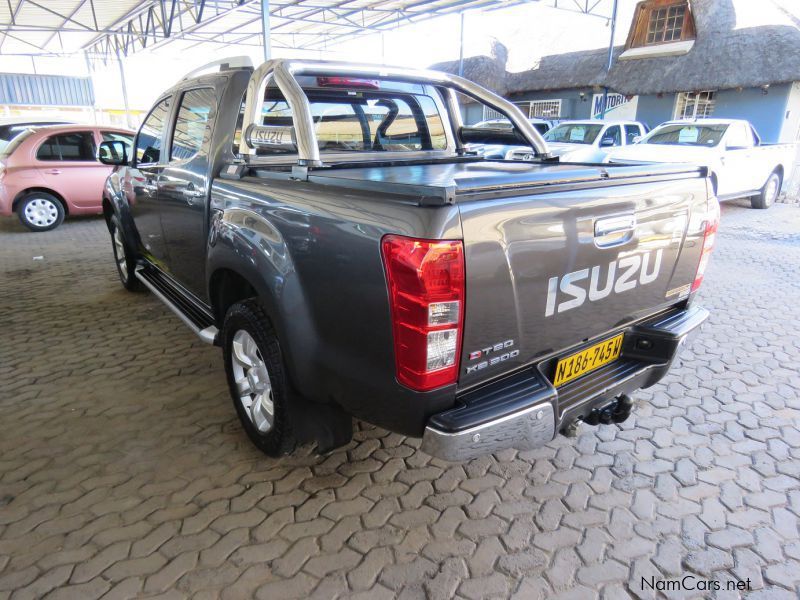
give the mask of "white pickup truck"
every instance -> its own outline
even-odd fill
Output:
[[[720,200],[749,197],[753,208],[765,209],[770,207],[779,195],[783,182],[789,179],[797,150],[796,144],[763,144],[755,129],[748,121],[732,119],[705,119],[672,121],[661,124],[635,144],[609,152],[605,162],[626,164],[661,163],[692,163],[707,166],[715,192]]]

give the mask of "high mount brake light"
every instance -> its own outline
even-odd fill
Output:
[[[354,78],[337,76],[329,76],[323,77],[321,76],[317,78],[317,85],[321,87],[344,87],[359,88],[380,89],[380,80],[375,80]]]
[[[713,196],[708,199],[708,204],[700,259],[698,265],[695,277],[691,287],[692,292],[697,291],[701,285],[710,257],[714,247],[720,219],[720,208],[718,200]]]
[[[387,277],[390,307],[392,320],[397,381],[416,391],[427,391],[457,382],[463,332],[465,284],[465,269],[463,243],[459,241],[424,240],[395,235],[386,235],[382,241],[382,254]]]

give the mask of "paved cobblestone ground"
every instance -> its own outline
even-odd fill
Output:
[[[559,439],[536,452],[506,452],[458,466],[438,461],[417,450],[419,442],[363,425],[350,447],[321,458],[306,449],[280,461],[266,458],[253,449],[241,431],[228,398],[219,350],[203,345],[152,296],[127,294],[117,282],[107,232],[100,218],[72,220],[50,234],[29,234],[11,219],[0,222],[0,542],[0,599],[168,596],[206,598],[432,598],[618,598],[655,596],[642,586],[642,577],[664,580],[689,575],[721,582],[750,579],[753,598],[797,598],[800,591],[800,260],[800,209],[782,204],[762,213],[739,203],[724,206],[719,244],[701,296],[714,313],[701,335],[664,382],[639,395],[635,416],[623,425],[586,428],[576,440]],[[668,596],[703,597],[698,591]],[[729,598],[740,594],[721,591],[713,596]]]

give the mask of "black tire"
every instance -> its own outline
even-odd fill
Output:
[[[65,217],[65,209],[60,200],[52,194],[41,191],[33,191],[22,197],[17,207],[18,217],[23,226],[34,232],[48,231],[56,228],[62,223]]]
[[[124,231],[120,226],[116,216],[114,214],[109,221],[109,230],[111,235],[112,247],[115,263],[120,280],[123,286],[128,290],[134,292],[144,291],[144,287],[135,275],[136,261],[136,255],[131,246],[124,236]]]
[[[777,172],[772,172],[762,188],[760,193],[756,196],[751,197],[751,207],[755,209],[768,209],[773,205],[779,194],[781,185],[781,175]]]
[[[290,389],[279,342],[269,318],[257,299],[249,299],[232,305],[227,311],[221,332],[224,362],[231,397],[238,416],[248,436],[255,446],[269,456],[278,457],[292,452],[297,444],[288,409],[291,400]],[[264,430],[267,411],[253,409],[257,407],[264,408],[256,392],[250,393],[254,381],[263,386],[264,379],[258,374],[259,364],[255,362],[255,376],[245,370],[234,349],[234,341],[238,340],[238,352],[242,351],[241,339],[248,339],[239,332],[245,332],[255,344],[258,358],[266,369],[272,413],[268,428]],[[242,393],[236,378],[247,381],[247,389]],[[251,404],[249,410],[245,405],[248,400]]]

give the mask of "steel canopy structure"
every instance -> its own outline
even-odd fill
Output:
[[[390,31],[415,22],[474,9],[495,10],[526,3],[536,3],[610,19],[612,11],[612,0],[0,0],[0,55],[60,56],[84,53],[89,59],[118,59],[140,51],[170,44],[175,50],[187,50],[199,45],[320,50],[341,41],[359,36]]]

